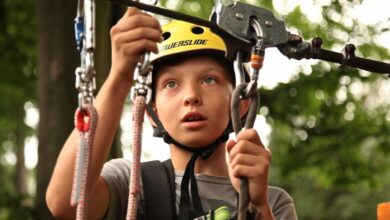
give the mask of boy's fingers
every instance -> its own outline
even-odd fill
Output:
[[[149,14],[144,12],[139,9],[135,7],[128,7],[128,8],[125,13],[123,17],[132,16],[130,15],[138,14],[143,13],[141,14],[151,17],[153,16]]]
[[[230,149],[228,149],[229,156],[232,160],[236,158],[237,156],[248,155],[257,156],[261,156],[267,158],[267,160],[271,160],[271,155],[269,151],[261,145],[261,146],[252,142],[245,140],[240,140],[242,141],[238,141],[233,147],[232,145]]]
[[[138,8],[134,7],[128,7],[128,8],[125,13],[123,17],[127,17],[141,12],[140,11]]]
[[[233,169],[237,166],[240,165],[245,165],[252,166],[257,163],[259,162],[259,158],[257,156],[246,154],[240,154],[233,158],[233,160],[231,160],[231,165]]]
[[[140,15],[135,15],[121,19],[116,26],[116,31],[120,32],[125,31],[139,27],[149,27],[154,28],[161,31],[161,27],[159,23],[155,18],[148,16],[144,14],[138,14]]]
[[[146,40],[148,39],[143,39],[136,43],[132,42],[128,43],[123,46],[127,49],[125,49],[125,53],[126,53],[130,56],[135,54],[139,54],[145,51],[150,51],[154,53],[158,53],[158,49],[156,44],[154,41]]]
[[[234,158],[236,155],[241,154],[245,154],[258,155],[260,150],[260,148],[255,144],[249,141],[245,140],[240,140],[242,141],[238,141],[230,151],[229,154],[231,158]]]
[[[256,130],[252,129],[245,129],[238,133],[237,137],[237,141],[243,140],[247,140],[248,141],[259,145],[263,147],[264,147],[260,138]]]
[[[234,140],[231,140],[229,139],[226,144],[226,149],[229,154],[236,143]]]
[[[161,39],[161,33],[160,31],[151,28],[143,27],[142,28],[138,28],[131,31],[125,32],[119,32],[114,38],[113,36],[113,41],[118,44],[125,43],[127,43],[143,39],[147,39],[155,42],[159,42]]]
[[[232,173],[234,177],[239,178],[246,178],[250,179],[256,177],[258,173],[258,170],[254,167],[250,165],[245,165],[241,164],[236,166],[232,169]]]

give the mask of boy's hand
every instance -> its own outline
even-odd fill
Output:
[[[262,143],[258,134],[254,129],[249,129],[243,130],[237,135],[237,142],[230,140],[226,143],[226,148],[228,155],[229,176],[234,187],[239,193],[240,183],[239,177],[247,178],[249,185],[249,198],[252,204],[260,211],[265,209],[269,209],[267,192],[269,167],[271,162],[271,156],[270,152],[266,150]]]
[[[161,28],[159,22],[153,17],[135,8],[129,8],[122,18],[112,27],[110,32],[111,38],[111,43],[112,63],[111,72],[116,74],[117,77],[126,79],[132,82],[132,75],[140,55],[141,54],[146,51],[150,51],[156,53],[158,52],[157,43],[161,41]]]

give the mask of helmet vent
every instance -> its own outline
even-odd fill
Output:
[[[164,41],[170,38],[171,34],[170,32],[164,32],[162,35]]]
[[[204,33],[204,29],[198,26],[196,26],[191,29],[192,33],[197,34],[197,35],[200,34]]]

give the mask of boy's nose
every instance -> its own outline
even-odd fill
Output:
[[[188,97],[185,99],[185,103],[186,107],[188,105],[199,105],[201,103],[199,98],[197,97]]]
[[[200,105],[202,102],[202,100],[198,91],[194,88],[189,88],[187,91],[187,92],[184,99],[184,104],[185,106],[192,105]]]

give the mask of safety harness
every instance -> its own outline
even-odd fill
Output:
[[[176,214],[176,209],[175,178],[174,169],[170,159],[163,162],[157,161],[149,161],[141,163],[142,180],[144,193],[144,212],[145,216],[137,216],[141,219],[152,220],[166,219],[173,220],[177,219]],[[230,215],[226,207],[222,207],[215,210],[209,210],[208,212],[196,219],[201,220],[208,220],[217,219],[230,220]],[[255,213],[247,212],[247,219],[255,219]],[[155,186],[157,182],[159,186]]]

